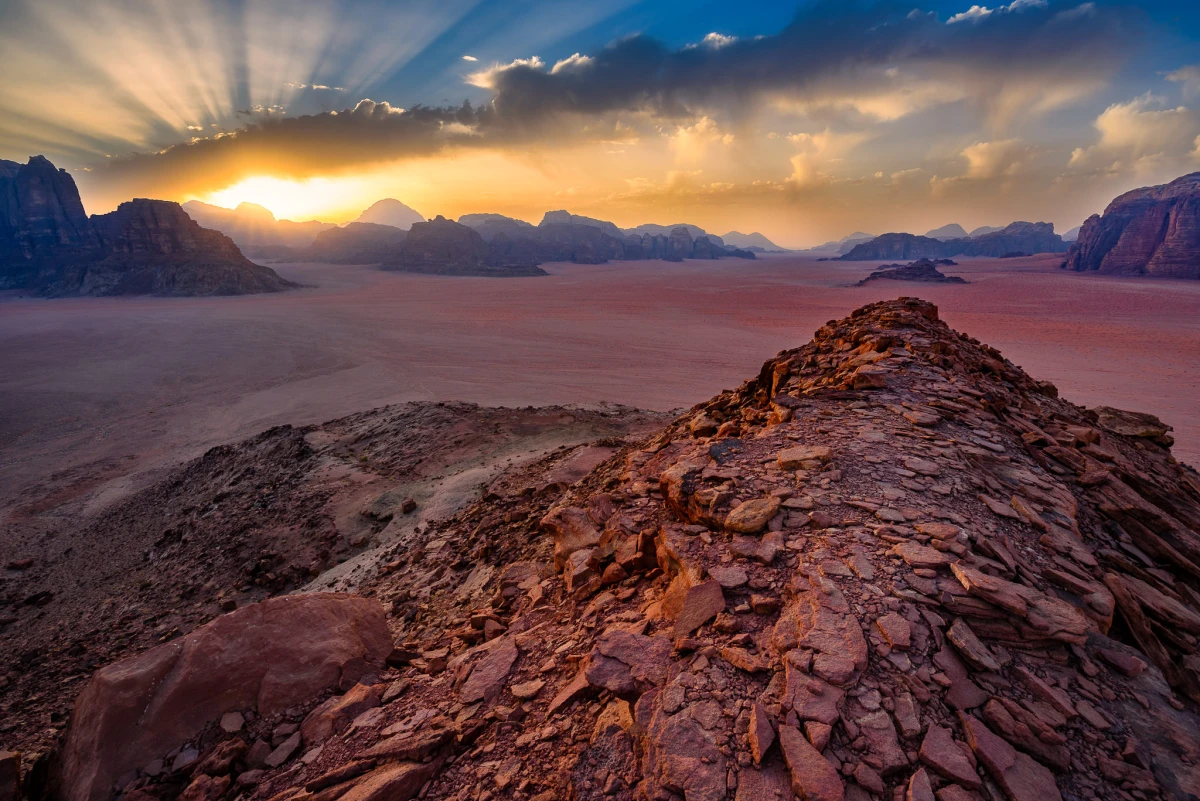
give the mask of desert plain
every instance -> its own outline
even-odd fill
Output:
[[[1104,404],[1156,414],[1175,427],[1177,459],[1200,465],[1200,283],[1087,275],[1059,271],[1060,255],[1015,259],[963,259],[945,272],[968,279],[966,286],[888,282],[853,288],[877,263],[822,261],[793,253],[740,260],[547,265],[549,277],[512,279],[456,278],[384,272],[370,266],[273,263],[278,273],[307,287],[275,295],[211,298],[119,298],[31,299],[9,292],[0,297],[0,503],[9,517],[65,509],[89,513],[144,485],[163,471],[216,445],[245,438],[274,425],[314,423],[381,405],[413,400],[461,400],[502,406],[617,403],[661,411],[688,407],[753,375],[766,357],[806,342],[821,324],[872,301],[914,294],[937,304],[949,325],[995,347],[1034,376],[1054,382],[1064,397],[1086,406]]]

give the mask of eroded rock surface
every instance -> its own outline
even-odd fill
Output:
[[[246,757],[233,760],[225,796],[282,801],[357,799],[684,799],[922,799],[1191,799],[1200,785],[1200,731],[1196,615],[1200,608],[1200,478],[1170,456],[1168,429],[1156,421],[1072,405],[987,346],[948,329],[930,303],[903,298],[866,307],[821,328],[811,343],[771,359],[755,379],[692,409],[655,437],[623,448],[566,491],[545,496],[495,487],[476,503],[396,545],[391,569],[359,588],[389,604],[395,641],[379,702],[318,745],[289,746],[299,721],[326,698],[268,720],[247,709]],[[185,784],[173,762],[139,767],[121,787],[126,798],[169,797]],[[191,743],[200,761],[235,735],[220,734]],[[866,363],[876,369],[868,386],[856,378]],[[222,784],[196,783],[197,795]]]

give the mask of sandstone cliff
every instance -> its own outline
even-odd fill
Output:
[[[1114,199],[1105,210],[1103,216],[1093,215],[1080,228],[1077,242],[1069,249],[1064,268],[1077,271],[1094,271],[1104,274],[1131,275],[1150,275],[1158,277],[1200,279],[1200,172],[1184,176],[1168,184],[1134,190]]]
[[[25,165],[0,161],[0,287],[28,289],[44,295],[164,294],[169,295],[238,294],[277,291],[295,286],[268,269],[248,261],[229,238],[218,232],[202,228],[174,202],[140,199],[122,204],[115,212],[87,218],[76,185],[67,172],[55,168],[45,157],[35,156]]]
[[[1169,428],[1149,415],[1072,405],[989,347],[949,329],[928,302],[903,298],[868,306],[820,328],[811,343],[767,360],[757,377],[690,410],[655,436],[624,446],[577,482],[496,480],[467,508],[403,531],[371,562],[339,573],[338,585],[384,602],[396,646],[380,667],[302,705],[261,717],[248,707],[116,782],[126,801],[160,798],[304,801],[535,799],[734,801],[906,799],[924,801],[1195,798],[1200,781],[1200,475],[1171,458]],[[351,440],[372,463],[383,454],[413,454],[387,442],[402,432],[384,425]],[[216,495],[191,525],[219,518],[222,501]],[[213,489],[243,472],[212,464]],[[233,487],[261,515],[257,486]],[[296,448],[322,440],[296,436]]]

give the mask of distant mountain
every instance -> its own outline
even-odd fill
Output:
[[[1082,225],[1077,241],[1071,246],[1063,267],[1075,271],[1095,271],[1102,274],[1123,275],[1147,275],[1162,278],[1200,279],[1200,171],[1181,177],[1167,184],[1136,189],[1119,196],[1110,203],[1102,215],[1092,215]]]
[[[993,226],[980,226],[973,230],[968,234],[966,236],[973,238],[986,234],[998,232],[1003,230],[1003,227]]]
[[[340,264],[372,264],[386,262],[406,240],[407,232],[396,227],[369,223],[352,222],[343,227],[337,227],[321,232],[311,246],[297,255],[296,260]]]
[[[832,240],[822,244],[805,250],[800,252],[827,253],[842,255],[858,244],[869,241],[876,236],[863,232],[855,232],[838,240]]]
[[[783,252],[787,250],[777,245],[762,234],[757,232],[746,234],[735,231],[731,231],[721,237],[726,245],[749,250],[757,248],[765,252]]]
[[[26,165],[0,160],[0,288],[25,289],[45,295],[220,295],[278,291],[296,286],[269,269],[249,261],[230,238],[217,231],[201,227],[175,202],[140,198],[124,202],[113,212],[87,217],[73,178],[43,157],[35,155]]]
[[[355,222],[382,225],[407,230],[415,223],[424,222],[425,218],[419,213],[400,201],[393,198],[388,198],[378,201],[362,213]]]
[[[926,232],[925,237],[942,240],[946,240],[960,238],[964,238],[968,236],[966,230],[960,225],[956,223],[952,223]]]
[[[685,228],[692,237],[707,236],[711,240],[720,240],[723,245],[723,238],[710,234],[700,227],[695,225],[684,223],[679,223],[671,225],[642,224],[632,228],[624,229],[624,233],[628,235],[640,236],[645,234],[670,236],[673,231],[678,228]]]
[[[889,260],[893,259],[948,258],[960,255],[971,256],[1001,257],[1009,254],[1022,253],[1026,254],[1067,251],[1067,244],[1054,232],[1052,223],[1015,222],[1001,230],[974,237],[958,238],[944,241],[905,233],[889,233],[858,245],[839,258],[843,260]]]
[[[1064,241],[1072,242],[1077,240],[1082,226],[1077,226],[1062,234],[1062,237]]]
[[[489,242],[498,235],[502,233],[511,238],[515,238],[521,235],[535,230],[535,226],[525,221],[493,213],[476,213],[463,215],[459,218],[458,223],[474,229],[482,236],[484,240]]]
[[[538,227],[554,224],[566,224],[585,225],[599,229],[608,235],[617,238],[623,238],[625,232],[614,224],[610,222],[584,216],[571,214],[565,210],[547,211]]]
[[[280,251],[308,248],[320,232],[336,227],[336,224],[317,221],[294,222],[289,220],[276,220],[272,212],[257,204],[243,203],[233,210],[193,200],[181,205],[189,216],[203,227],[219,231],[230,237],[246,253],[257,256],[288,255]]]

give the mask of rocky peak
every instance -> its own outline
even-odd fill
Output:
[[[1120,196],[1111,202],[1102,215],[1093,215],[1081,226],[1077,239],[1068,252],[1064,267],[1071,270],[1128,275],[1149,275],[1173,278],[1200,279],[1200,172],[1189,174],[1164,185],[1137,189]]]
[[[33,262],[53,250],[65,255],[73,255],[97,248],[98,242],[84,211],[75,182],[68,172],[57,168],[44,156],[32,156],[24,166],[8,161],[0,175],[0,253],[5,253],[9,259]]]
[[[564,491],[496,481],[475,504],[395,542],[359,590],[388,604],[396,647],[374,672],[278,717],[243,727],[254,711],[195,737],[190,771],[161,772],[156,763],[125,778],[125,795],[158,794],[185,786],[187,799],[223,796],[235,788],[257,800],[336,801],[481,798],[750,800],[899,798],[924,801],[1191,798],[1200,779],[1200,591],[1200,476],[1171,457],[1169,427],[1149,415],[1076,406],[984,344],[950,329],[927,301],[902,298],[866,306],[819,329],[810,343],[768,359],[756,377],[691,409],[658,434],[624,447]]]

